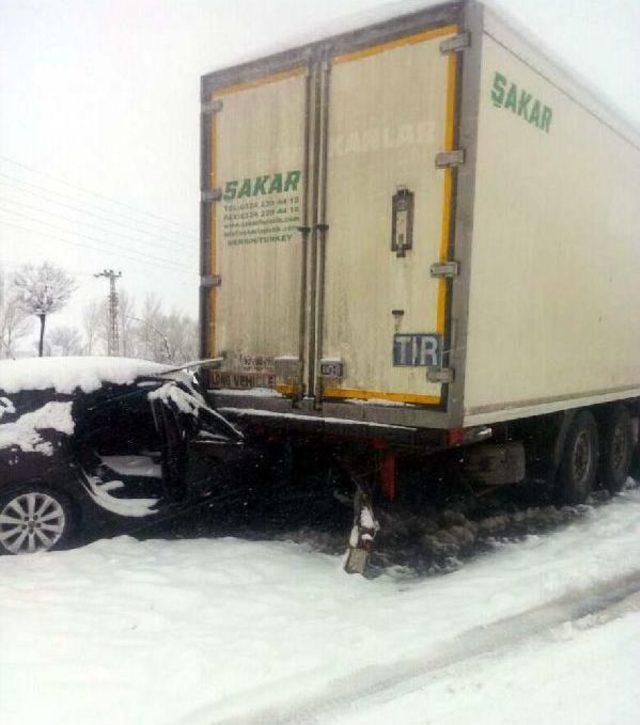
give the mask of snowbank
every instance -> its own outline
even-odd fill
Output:
[[[441,671],[421,679],[410,673],[431,656],[447,656],[456,640],[464,658],[468,635],[566,596],[578,598],[592,585],[614,586],[619,579],[640,570],[640,491],[632,491],[593,511],[587,518],[556,533],[509,545],[447,576],[408,580],[386,574],[373,582],[343,574],[340,557],[318,554],[293,543],[213,539],[139,542],[125,536],[73,551],[23,557],[0,557],[0,699],[3,721],[16,723],[153,725],[259,721],[337,722],[341,717],[370,722],[494,723],[499,722],[640,723],[640,704],[629,683],[638,679],[638,617],[588,633],[569,632],[576,645],[554,646],[557,628],[550,630],[551,645],[527,644],[527,630],[510,623],[517,643],[501,653],[455,663],[460,679]],[[379,672],[398,687],[380,694],[392,717],[385,719],[376,714]],[[318,718],[309,702],[330,703],[339,691],[344,695],[342,707]],[[598,707],[588,707],[593,687]],[[573,698],[560,696],[565,683]],[[365,718],[357,718],[359,701]],[[504,703],[504,717],[495,717]],[[610,708],[611,718],[600,718]]]
[[[43,390],[53,388],[57,393],[68,394],[78,388],[85,392],[91,392],[98,389],[104,383],[123,384],[132,383],[138,376],[160,374],[168,370],[168,366],[148,361],[136,359],[104,357],[62,357],[58,358],[31,358],[16,360],[0,360],[0,391],[10,394],[25,389]]]

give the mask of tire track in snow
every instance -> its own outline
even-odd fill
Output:
[[[610,620],[640,606],[640,581],[640,570],[624,577],[607,581],[584,590],[575,590],[547,603],[484,626],[476,627],[436,647],[436,651],[391,664],[367,666],[344,677],[330,681],[321,692],[304,700],[277,702],[260,710],[223,718],[216,717],[211,708],[200,708],[183,719],[184,723],[206,723],[222,725],[240,725],[310,723],[323,721],[354,701],[381,693],[433,673],[436,673],[462,661],[495,652],[547,631],[563,623],[602,613]],[[252,703],[251,691],[244,691],[236,702]],[[271,689],[278,688],[275,682]]]

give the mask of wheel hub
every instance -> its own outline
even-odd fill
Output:
[[[64,510],[60,502],[50,495],[40,492],[30,492],[17,495],[6,504],[0,511],[0,544],[7,551],[14,554],[31,553],[50,549],[58,542],[64,532],[66,523]]]
[[[577,482],[581,482],[588,477],[591,457],[591,442],[587,432],[583,431],[576,439],[574,450],[573,462],[575,479]]]

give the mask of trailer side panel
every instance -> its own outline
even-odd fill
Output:
[[[469,309],[465,396],[465,423],[472,424],[511,419],[618,398],[632,397],[640,393],[640,307],[636,304],[640,282],[640,148],[635,138],[622,132],[582,101],[578,88],[573,94],[570,82],[557,83],[524,60],[516,47],[485,33],[483,43],[475,207]]]

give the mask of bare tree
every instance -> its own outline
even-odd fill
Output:
[[[119,295],[119,326],[121,354],[125,357],[130,357],[135,355],[135,341],[134,339],[135,325],[134,319],[135,315],[135,299],[126,289],[121,289]]]
[[[22,309],[16,297],[14,290],[10,289],[6,292],[5,277],[0,269],[0,358],[7,357],[12,357],[15,353],[15,343],[19,340],[27,335],[31,326],[31,321],[28,316]]]
[[[196,321],[187,315],[174,312],[167,314],[163,311],[161,300],[155,295],[148,295],[140,305],[136,305],[133,297],[122,289],[120,293],[120,337],[123,355],[137,357],[165,363],[181,363],[196,359],[198,352],[198,329]],[[107,301],[95,299],[84,308],[83,325],[86,350],[90,355],[95,348],[106,349],[109,330],[109,314]]]
[[[84,306],[82,327],[85,343],[84,348],[85,354],[106,354],[110,330],[109,307],[107,298],[94,298]],[[128,357],[136,357],[138,345],[135,310],[135,298],[125,290],[119,290],[119,313],[118,318],[121,354]]]
[[[40,321],[40,331],[38,351],[41,358],[43,356],[45,327],[47,316],[62,309],[76,288],[74,280],[62,269],[54,266],[47,262],[43,262],[40,266],[26,265],[20,268],[14,276],[13,285],[21,308],[28,314],[37,316]]]
[[[198,355],[198,327],[196,322],[189,316],[174,311],[162,318],[162,328],[166,337],[170,351],[170,362],[181,363],[191,361],[197,359]]]
[[[28,315],[24,312],[15,298],[6,299],[0,310],[0,358],[5,357],[13,357],[16,352],[15,346],[17,342],[28,334],[31,326],[31,320]]]
[[[163,362],[169,361],[169,350],[164,335],[161,331],[162,325],[162,316],[161,303],[157,295],[147,295],[144,300],[142,308],[137,316],[137,335],[139,343],[139,350],[140,356],[151,360]]]
[[[61,356],[65,356],[80,355],[82,351],[82,338],[80,332],[76,327],[68,326],[58,326],[49,333],[48,339],[46,347],[48,355]]]
[[[83,350],[84,354],[89,355],[95,354],[96,348],[101,342],[101,333],[103,325],[102,318],[105,311],[104,303],[100,300],[96,299],[91,299],[84,307],[82,313],[82,329],[84,336],[84,345]]]

